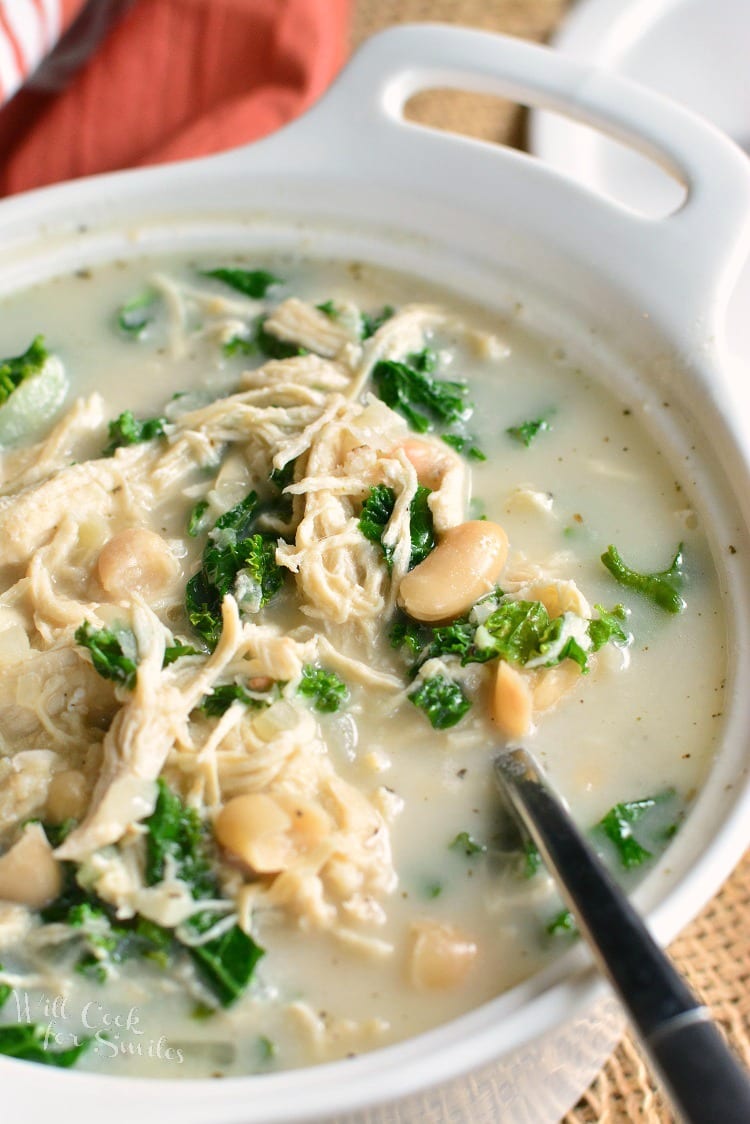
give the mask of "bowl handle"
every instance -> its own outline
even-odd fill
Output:
[[[616,74],[596,68],[548,48],[500,35],[432,24],[392,28],[372,37],[362,46],[315,109],[286,131],[302,134],[312,127],[307,151],[323,162],[331,151],[345,146],[354,158],[360,152],[371,163],[374,149],[386,156],[395,129],[414,128],[402,115],[410,96],[428,88],[445,87],[489,93],[530,106],[559,112],[602,131],[655,161],[686,187],[684,204],[664,219],[647,219],[613,203],[632,228],[634,256],[642,249],[644,261],[679,259],[689,252],[689,267],[701,281],[695,298],[708,294],[720,305],[726,300],[745,257],[750,237],[750,162],[741,150],[714,126],[670,100]]]

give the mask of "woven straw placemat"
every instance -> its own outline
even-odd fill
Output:
[[[679,968],[712,1011],[739,1056],[750,1067],[750,852],[714,899],[673,944],[670,950]],[[568,0],[355,0],[352,38],[355,46],[377,31],[394,24],[419,21],[437,21],[492,30],[539,41],[549,38],[569,6]],[[673,1117],[653,1082],[633,1037],[627,1033],[614,1054],[574,1109],[566,1116],[564,1124],[672,1124]],[[523,114],[518,107],[489,96],[437,90],[419,95],[410,102],[409,115],[432,125],[502,143],[521,143],[523,133]]]

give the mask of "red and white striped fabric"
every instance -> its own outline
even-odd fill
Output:
[[[0,104],[8,100],[37,68],[44,57],[50,53],[60,37],[84,6],[86,0],[0,0]]]

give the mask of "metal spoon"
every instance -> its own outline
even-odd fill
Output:
[[[581,834],[556,793],[549,786],[533,756],[523,747],[501,753],[494,761],[496,777],[554,877],[600,967],[617,992],[675,1109],[687,1124],[748,1124],[750,1120],[750,1078],[734,1057],[712,1020],[709,1011],[702,1005],[651,936],[638,914]]]

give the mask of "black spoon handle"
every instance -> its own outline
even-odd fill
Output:
[[[709,1015],[649,933],[646,926],[579,831],[558,796],[548,786],[532,756],[523,747],[499,754],[494,765],[501,784],[557,882],[603,972],[614,986],[675,1108],[688,1124],[750,1124],[750,1080],[733,1055]]]

